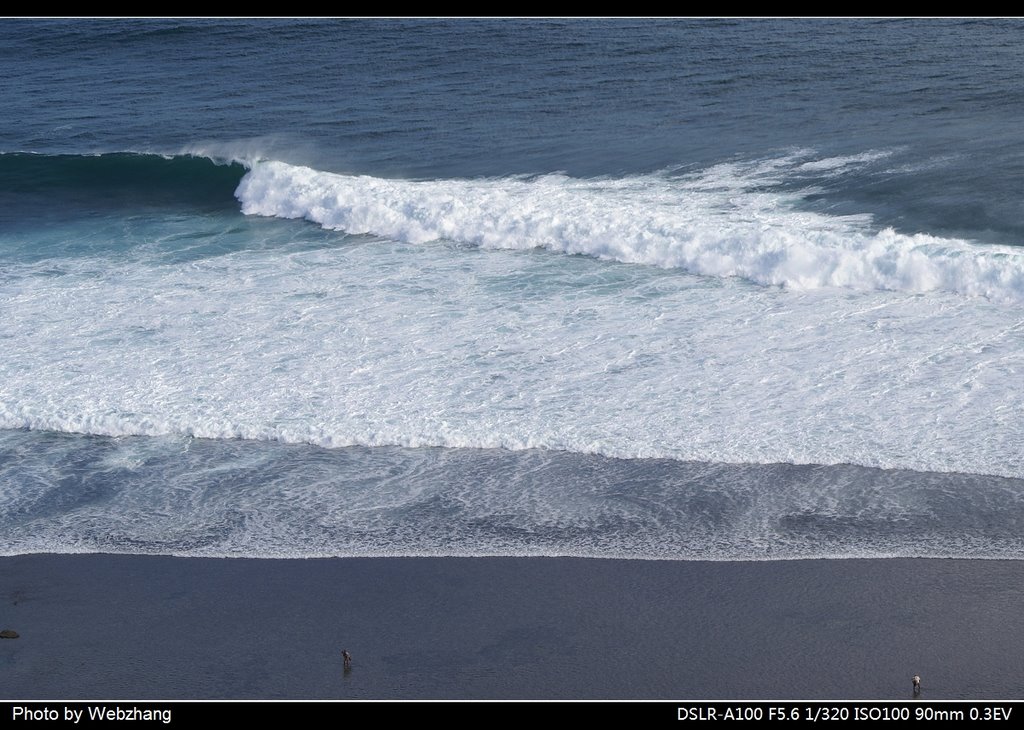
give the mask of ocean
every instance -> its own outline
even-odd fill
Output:
[[[0,553],[113,553],[224,557],[551,556],[692,560],[888,557],[1023,558],[1024,548],[1024,293],[1024,20],[582,19],[7,19],[0,22],[0,411]]]

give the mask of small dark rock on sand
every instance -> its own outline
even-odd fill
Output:
[[[14,639],[19,637],[19,634],[15,631],[7,629],[3,630],[0,630],[0,638],[7,639]]]

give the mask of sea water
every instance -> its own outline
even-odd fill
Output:
[[[1024,557],[1024,242],[1024,46],[1021,20],[564,20],[7,19],[0,40],[0,393],[0,553],[109,552],[226,556],[529,555],[742,560],[867,556]]]

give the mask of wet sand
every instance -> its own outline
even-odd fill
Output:
[[[0,641],[0,699],[28,699],[911,699],[911,675],[922,676],[922,699],[1015,699],[1024,695],[1024,562],[916,559],[743,562],[693,562],[534,558],[389,558],[266,560],[107,555],[29,555],[0,558],[0,628],[18,631],[19,638]],[[354,656],[351,672],[342,670],[342,648]]]

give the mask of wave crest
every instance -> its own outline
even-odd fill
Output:
[[[622,262],[680,269],[700,275],[743,278],[761,284],[805,290],[828,287],[919,292],[938,290],[1016,301],[1024,298],[1024,255],[1014,247],[983,245],[924,234],[906,235],[892,229],[870,232],[865,216],[835,217],[797,210],[798,197],[764,191],[765,178],[725,164],[688,177],[653,175],[614,179],[574,179],[554,174],[535,178],[415,181],[344,175],[271,161],[254,164],[235,191],[245,214],[309,220],[326,228],[378,235],[416,244],[443,239],[489,248],[514,249],[540,248]]]

